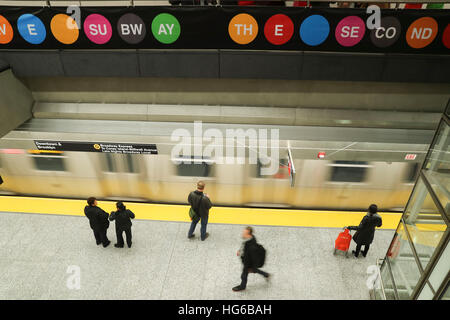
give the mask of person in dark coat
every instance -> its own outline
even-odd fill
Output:
[[[357,243],[356,250],[351,251],[355,257],[358,257],[361,249],[361,246],[364,245],[364,250],[362,254],[365,258],[373,240],[376,227],[382,227],[382,220],[381,216],[377,214],[377,205],[373,204],[369,206],[368,213],[364,217],[359,225],[360,226],[349,226],[348,229],[352,230],[356,230],[356,232],[352,239]]]
[[[89,221],[91,229],[93,230],[97,245],[101,244],[106,248],[110,243],[107,237],[107,230],[109,227],[108,213],[103,210],[97,206],[97,201],[95,197],[91,197],[87,199],[88,205],[85,207],[84,212]]]
[[[243,231],[242,237],[244,241],[240,250],[238,250],[237,255],[241,258],[243,265],[243,270],[241,276],[241,284],[232,288],[233,291],[241,291],[246,289],[247,281],[249,273],[257,273],[262,275],[267,280],[269,280],[270,274],[255,267],[254,263],[254,259],[257,241],[253,234],[253,228],[247,226]]]
[[[126,241],[129,248],[131,248],[132,244],[132,235],[131,228],[132,224],[131,219],[135,219],[135,215],[132,211],[128,210],[122,202],[116,202],[117,211],[111,213],[109,220],[111,221],[115,220],[116,234],[117,238],[117,242],[114,246],[117,248],[123,248],[124,246],[123,231],[126,235]]]
[[[206,232],[209,215],[209,211],[212,206],[211,202],[208,195],[203,192],[206,184],[202,181],[197,182],[197,190],[191,192],[188,197],[188,201],[191,206],[197,214],[197,217],[193,219],[190,228],[188,232],[188,238],[191,239],[195,237],[194,232],[197,224],[201,219],[201,240],[204,241],[210,234]],[[197,212],[197,207],[199,212]]]

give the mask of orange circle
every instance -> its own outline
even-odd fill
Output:
[[[10,42],[13,38],[13,29],[11,25],[7,19],[1,15],[0,16],[0,44],[6,44]]]
[[[256,20],[252,16],[248,14],[243,13],[237,15],[232,18],[229,24],[228,30],[230,36],[233,41],[239,44],[247,44],[253,41],[256,37],[258,33],[258,25]]]
[[[74,19],[65,14],[57,14],[52,18],[50,26],[54,37],[60,42],[64,44],[72,44],[78,39],[79,35],[79,28],[76,23]]]
[[[435,19],[428,17],[424,17],[416,20],[410,25],[407,31],[406,36],[406,41],[410,47],[418,49],[423,48],[429,45],[435,38],[438,32],[438,25]]]

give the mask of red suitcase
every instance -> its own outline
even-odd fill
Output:
[[[348,252],[350,245],[352,237],[351,233],[350,235],[350,230],[344,227],[344,231],[339,233],[339,234],[335,242],[334,254],[336,254],[338,250],[344,252],[345,252],[346,257],[348,257]]]

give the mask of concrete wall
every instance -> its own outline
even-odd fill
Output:
[[[31,93],[13,74],[10,69],[0,72],[0,137],[1,137],[21,124],[32,117],[33,98]]]
[[[33,93],[35,100],[43,102],[108,103],[131,104],[196,105],[249,106],[270,107],[360,110],[380,110],[414,112],[443,112],[450,97],[450,83],[420,83],[333,81],[291,80],[247,79],[217,79],[143,78],[99,77],[24,77],[23,81]]]

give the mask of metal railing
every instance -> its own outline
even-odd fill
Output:
[[[382,276],[381,275],[381,266],[384,259],[377,259],[376,262],[377,269],[379,280],[380,278],[380,283],[381,295],[383,299],[383,300],[387,300],[386,294],[385,292],[385,288]],[[378,288],[374,288],[374,291],[378,290],[376,289]],[[374,294],[374,297],[376,297],[376,294]]]

